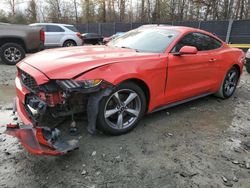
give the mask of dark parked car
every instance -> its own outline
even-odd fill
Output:
[[[23,25],[19,25],[7,24],[0,23],[0,56],[3,62],[10,65],[14,65],[22,59],[24,58],[26,53],[31,52],[39,51],[43,49],[44,49],[44,42],[45,38],[43,29],[39,28],[34,28],[27,26]]]
[[[112,40],[118,37],[123,35],[125,32],[118,32],[113,35],[108,37],[106,37],[103,39],[103,43],[106,44]]]
[[[84,33],[83,35],[82,33],[83,40],[85,44],[91,44],[95,45],[98,44],[102,44],[103,40],[103,36],[100,35],[96,33]]]

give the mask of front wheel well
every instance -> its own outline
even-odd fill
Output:
[[[234,64],[233,67],[235,67],[237,70],[240,76],[241,71],[240,70],[240,66],[238,64]]]
[[[150,100],[150,92],[149,88],[145,82],[139,79],[133,78],[131,79],[125,80],[120,83],[128,82],[132,82],[139,86],[143,91],[143,92],[145,95],[147,104],[146,107],[148,108],[148,107]],[[147,109],[145,109],[147,110],[149,110]]]

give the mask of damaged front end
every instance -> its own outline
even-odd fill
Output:
[[[92,135],[96,130],[96,120],[98,113],[99,102],[104,97],[110,95],[113,89],[113,85],[101,79],[77,81],[73,79],[65,80],[52,80],[44,77],[42,82],[36,80],[32,75],[36,70],[30,70],[30,74],[18,68],[18,74],[15,81],[16,85],[16,90],[17,96],[15,100],[15,110],[22,121],[18,123],[11,123],[7,125],[6,133],[19,139],[23,146],[30,152],[34,154],[45,155],[62,155],[79,148],[77,139],[64,139],[61,135],[61,131],[57,126],[67,117],[71,117],[71,126],[68,132],[76,130],[75,115],[79,114],[83,116],[86,113],[88,121],[88,130]],[[41,79],[43,75],[37,78]]]

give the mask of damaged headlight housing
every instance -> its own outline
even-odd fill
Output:
[[[56,82],[61,88],[69,90],[76,89],[81,89],[79,88],[86,89],[93,88],[101,84],[102,82],[102,80],[100,79],[93,79],[91,80],[84,80],[80,81],[72,80],[57,80]]]
[[[84,88],[90,88],[95,87],[101,84],[102,80],[98,79],[93,79],[95,80],[90,80],[78,81],[83,84]]]

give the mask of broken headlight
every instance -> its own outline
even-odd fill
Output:
[[[78,81],[83,84],[84,88],[90,88],[98,86],[100,83],[101,85],[102,80],[98,79],[93,79],[95,80],[88,80]]]
[[[86,89],[93,88],[101,84],[102,82],[102,80],[100,79],[94,79],[92,80],[84,80],[80,81],[70,80],[57,80],[56,83],[62,88],[67,90],[78,89],[83,88],[81,89]]]

